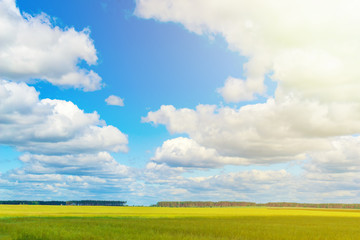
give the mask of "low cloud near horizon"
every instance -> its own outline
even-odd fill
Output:
[[[11,147],[20,153],[19,159],[21,166],[0,174],[0,192],[3,199],[42,199],[50,197],[55,199],[73,196],[90,196],[99,189],[104,189],[104,195],[123,189],[129,190],[134,183],[132,179],[133,175],[128,167],[118,163],[111,155],[112,152],[128,152],[128,136],[112,125],[108,125],[102,120],[97,112],[86,113],[72,102],[56,99],[39,99],[40,92],[27,83],[34,79],[43,80],[57,86],[78,88],[84,91],[92,91],[101,89],[102,81],[100,76],[94,72],[76,65],[81,59],[90,65],[96,64],[97,58],[96,51],[88,29],[77,31],[73,28],[62,29],[51,22],[51,18],[44,13],[34,16],[19,11],[14,0],[0,0],[0,59],[0,145]]]

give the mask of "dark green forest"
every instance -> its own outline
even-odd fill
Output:
[[[15,205],[66,205],[87,206],[124,206],[128,202],[124,201],[117,201],[97,200],[85,200],[65,201],[33,201],[13,200],[9,200],[7,201],[0,201],[0,204]]]
[[[282,207],[315,208],[332,208],[355,209],[360,209],[360,204],[352,204],[330,203],[303,203],[281,202],[258,203],[252,202],[243,202],[221,201],[217,202],[207,201],[161,201],[154,206],[161,207]]]

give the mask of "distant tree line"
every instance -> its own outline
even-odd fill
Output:
[[[250,202],[237,202],[223,201],[219,202],[203,201],[164,201],[156,203],[156,206],[161,207],[237,207],[252,206],[256,206],[256,203]]]
[[[269,203],[261,204],[257,204],[257,206],[274,207],[296,207],[315,208],[334,208],[353,209],[360,209],[360,204],[352,204],[332,203],[301,203],[281,202],[271,202]]]
[[[124,205],[128,202],[124,201],[115,201],[97,200],[80,200],[78,201],[67,201],[66,204],[67,205],[87,206],[126,206]]]
[[[9,200],[7,201],[0,201],[0,204],[15,205],[66,205],[87,206],[124,206],[128,202],[124,201],[117,201],[97,200],[89,200],[69,201],[33,201],[13,200]]]
[[[153,206],[160,207],[217,207],[283,207],[316,208],[333,208],[356,209],[360,209],[360,204],[351,204],[329,203],[321,203],[317,204],[311,203],[304,203],[282,202],[256,203],[252,202],[242,202],[222,201],[218,202],[206,201],[162,201]]]
[[[9,200],[7,201],[0,201],[0,204],[15,205],[66,205],[66,202],[64,201],[34,201],[16,200]]]

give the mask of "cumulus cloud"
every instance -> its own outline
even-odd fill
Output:
[[[166,163],[148,162],[143,171],[144,172],[143,179],[145,181],[152,183],[168,183],[169,179],[176,180],[174,181],[180,180],[182,179],[181,174],[185,172],[185,169],[182,167],[172,167],[166,164]]]
[[[345,136],[336,138],[331,141],[331,148],[327,151],[320,151],[310,154],[312,161],[305,165],[305,169],[306,169],[310,172],[314,172],[326,174],[337,173],[360,173],[360,148],[359,150],[360,142],[360,136]]]
[[[148,113],[147,117],[143,118],[143,122],[152,122],[156,124],[164,124],[171,133],[184,133],[203,147],[213,149],[212,156],[216,156],[234,157],[250,159],[252,163],[260,164],[287,161],[297,159],[305,159],[308,153],[323,150],[331,150],[331,139],[336,136],[349,135],[360,130],[359,122],[360,118],[358,112],[359,104],[350,105],[345,103],[323,104],[310,101],[300,101],[296,98],[288,97],[279,103],[274,99],[269,99],[266,103],[249,105],[236,109],[225,107],[218,107],[211,105],[198,105],[196,110],[188,109],[176,109],[172,106],[163,106],[157,111]],[[175,149],[189,149],[188,141],[177,141]],[[228,162],[223,158],[224,164],[249,164],[249,162],[241,160]],[[169,145],[171,141],[163,145],[163,148],[171,149]],[[166,155],[165,152],[158,150],[156,154]],[[193,156],[190,151],[181,151],[182,153],[186,152]],[[208,162],[213,162],[212,158],[208,158]],[[191,160],[183,160],[188,163]],[[182,162],[178,159],[177,163]],[[184,159],[190,159],[183,156]]]
[[[182,200],[197,199],[213,201],[229,200],[238,201],[240,199],[244,201],[259,201],[262,199],[266,199],[272,196],[271,200],[292,200],[291,192],[289,192],[293,186],[294,177],[284,169],[263,171],[264,170],[254,170],[215,174],[211,176],[186,177],[182,176],[183,171],[178,167],[169,167],[165,164],[150,163],[146,166],[145,177],[146,185],[144,190],[149,196],[153,195],[158,199],[168,201],[169,199],[176,200]]]
[[[123,99],[119,97],[114,95],[110,95],[109,97],[105,99],[105,102],[109,105],[120,106],[124,106],[124,104]]]
[[[277,1],[240,1],[228,0],[224,1],[188,0],[137,0],[135,15],[147,19],[151,18],[164,22],[180,22],[186,29],[197,34],[210,35],[221,35],[228,42],[230,50],[237,51],[249,60],[243,65],[245,79],[227,78],[224,87],[217,90],[228,103],[254,99],[254,97],[265,93],[264,77],[268,76],[278,84],[274,97],[269,97],[265,103],[246,105],[238,108],[198,105],[195,110],[186,108],[177,109],[172,106],[163,106],[157,111],[149,113],[142,121],[165,125],[170,133],[185,133],[198,144],[197,148],[216,151],[216,159],[229,157],[249,160],[228,162],[224,160],[224,164],[256,164],[273,163],[312,158],[317,159],[325,159],[334,152],[334,140],[345,136],[351,140],[360,131],[359,120],[360,99],[358,95],[360,72],[355,63],[359,62],[360,50],[359,46],[360,36],[356,29],[360,22],[360,18],[357,13],[360,6],[358,2],[351,0],[343,2],[322,0],[315,3],[309,0]],[[188,141],[178,141],[176,147],[171,148],[168,141],[155,153],[154,159],[166,159],[171,164],[183,162],[185,167],[191,158],[199,160],[199,164],[206,161],[188,151]],[[175,160],[173,149],[181,150],[183,161]],[[340,151],[336,149],[338,159],[333,162],[342,163]],[[356,167],[353,162],[349,161],[349,166]],[[350,144],[349,148],[355,148],[356,144]],[[213,158],[208,158],[209,163],[214,162]],[[319,166],[319,160],[313,161]]]
[[[170,166],[192,167],[199,168],[205,167],[209,168],[214,167],[221,167],[227,164],[234,164],[243,165],[251,163],[247,159],[232,157],[226,157],[220,156],[216,150],[210,148],[206,148],[200,145],[192,139],[180,137],[179,138],[171,139],[164,142],[162,146],[156,149],[155,156],[150,160],[160,163],[165,163]]]
[[[0,83],[0,130],[2,134],[0,136],[0,143],[4,145],[15,146],[18,150],[44,154],[58,154],[81,153],[104,151],[121,151],[126,152],[128,140],[126,135],[113,126],[107,124],[100,119],[98,113],[86,113],[71,102],[61,100],[41,99],[38,98],[39,93],[32,87],[27,86],[25,83],[15,83],[2,80]]]
[[[356,202],[360,200],[359,182],[359,120],[360,98],[358,93],[360,88],[360,71],[357,65],[360,54],[360,35],[357,30],[360,23],[359,9],[360,4],[355,0],[337,1],[286,0],[274,1],[242,1],[228,0],[222,1],[192,0],[137,0],[135,15],[144,18],[151,18],[164,22],[175,22],[183,24],[186,29],[197,34],[210,35],[221,35],[228,43],[231,50],[236,51],[249,60],[243,67],[245,79],[228,78],[223,87],[218,90],[227,103],[248,100],[265,93],[264,78],[268,76],[277,83],[277,88],[273,97],[269,97],[265,103],[252,104],[236,108],[200,105],[195,109],[182,108],[178,109],[172,106],[163,106],[157,111],[149,113],[142,121],[165,125],[170,133],[184,133],[197,143],[192,148],[201,149],[207,153],[211,152],[218,160],[222,157],[246,158],[253,164],[272,163],[303,159],[303,171],[297,176],[279,172],[268,174],[273,176],[277,175],[286,177],[267,181],[258,185],[253,174],[260,177],[264,172],[246,172],[212,176],[203,178],[183,179],[182,186],[176,185],[179,192],[185,189],[190,196],[192,192],[207,192],[210,199],[220,195],[228,199],[235,195],[239,196],[243,199],[268,199],[284,201],[325,202]],[[188,150],[190,141],[176,141],[177,146],[171,146],[168,139],[155,154],[154,159],[166,163],[187,166],[190,158],[202,165],[205,160]],[[240,161],[230,164],[244,164]],[[208,157],[210,164],[214,158]],[[278,193],[279,188],[285,191]]]
[[[115,176],[119,178],[122,177],[129,177],[131,174],[129,168],[116,162],[112,156],[107,152],[98,152],[100,153],[88,154],[76,154],[54,155],[48,155],[26,154],[22,155],[19,159],[26,164],[24,168],[28,174],[63,174],[68,175],[89,176],[106,177]]]
[[[254,91],[254,87],[257,87],[255,86],[249,86],[249,82],[239,79],[231,77],[229,77],[225,82],[225,83],[224,87],[218,89],[218,91],[222,96],[226,102],[238,102],[248,100],[253,100],[254,98],[254,93],[260,91]]]
[[[51,197],[61,199],[67,199],[71,196],[78,196],[90,198],[101,198],[112,195],[112,199],[117,198],[123,199],[119,192],[132,192],[135,184],[133,179],[134,175],[133,170],[126,166],[119,163],[111,156],[110,152],[127,152],[128,137],[117,128],[105,123],[96,112],[86,113],[73,103],[68,101],[47,99],[39,99],[39,93],[32,87],[23,82],[18,83],[0,80],[0,144],[10,146],[24,153],[18,158],[22,163],[21,167],[10,170],[0,176],[0,186],[5,192],[9,199],[19,198],[30,199],[45,199]],[[98,197],[98,193],[102,194]]]
[[[71,196],[79,196],[87,198],[94,198],[99,192],[103,193],[98,198],[109,196],[113,199],[120,198],[120,192],[130,192],[134,190],[133,172],[130,168],[119,163],[111,156],[111,152],[127,152],[128,137],[117,128],[106,124],[96,112],[86,113],[72,102],[53,99],[39,99],[39,94],[34,87],[28,86],[25,82],[35,80],[44,80],[58,86],[79,88],[85,91],[93,91],[101,88],[101,77],[92,70],[80,66],[96,64],[97,58],[96,51],[88,29],[77,31],[73,28],[60,29],[50,17],[43,13],[33,16],[26,13],[21,13],[14,0],[0,0],[0,145],[10,146],[23,153],[19,158],[22,163],[21,167],[10,170],[0,175],[0,185],[5,196],[10,199],[18,198],[31,199],[46,199],[50,196],[59,199],[67,199]]]
[[[360,198],[360,191],[358,187],[360,182],[359,171],[346,172],[321,169],[310,169],[308,165],[301,171],[296,174],[281,168],[276,170],[256,170],[234,171],[227,173],[222,172],[209,174],[206,170],[196,172],[197,177],[190,177],[183,174],[189,171],[182,167],[171,167],[164,163],[149,162],[147,165],[142,176],[139,176],[145,183],[142,190],[145,195],[154,197],[155,201],[162,200],[168,201],[169,199],[182,201],[192,199],[197,199],[213,201],[219,201],[223,200],[264,202],[273,201],[306,202],[323,202],[327,203],[336,202],[340,202],[349,203],[358,202]]]
[[[89,36],[90,32],[87,28],[81,31],[77,31],[73,28],[68,28],[62,29],[52,23],[52,19],[44,13],[34,16],[21,12],[16,6],[15,0],[0,0],[0,75],[3,79],[19,81],[27,81],[30,79],[40,79],[59,86],[72,87],[83,89],[85,91],[93,91],[101,88],[101,77],[96,73],[91,70],[79,67],[79,62],[84,61],[90,65],[96,64],[97,60],[96,50],[92,40]]]
[[[170,0],[166,1],[156,0],[137,0],[135,14],[144,18],[152,18],[166,22],[170,21],[181,23],[189,30],[198,34],[218,34],[224,37],[232,50],[237,51],[249,59],[244,67],[246,74],[246,85],[258,85],[263,82],[264,75],[271,73],[274,80],[278,81],[279,87],[289,91],[294,91],[309,98],[315,98],[324,101],[331,101],[335,100],[348,101],[359,100],[359,96],[354,89],[359,89],[360,70],[355,64],[359,62],[360,50],[358,44],[360,36],[356,28],[360,23],[360,16],[358,15],[359,3],[353,0],[339,1],[332,0],[330,1],[322,0],[315,3],[311,0],[251,1],[244,1],[228,0],[224,1],[190,0]],[[255,92],[263,93],[262,88],[257,87]]]
[[[50,173],[44,174],[37,174],[28,172],[27,169],[19,168],[11,171],[1,176],[6,180],[0,183],[1,188],[7,193],[9,199],[48,199],[50,195],[54,199],[68,200],[70,198],[87,199],[91,198],[102,199],[119,199],[124,200],[124,193],[131,193],[134,186],[134,179],[130,176],[125,177],[121,175],[113,176],[78,175]]]
[[[6,196],[47,197],[50,190],[56,196],[100,196],[123,197],[123,193],[139,196],[152,196],[157,200],[179,199],[273,201],[330,202],[357,202],[360,198],[359,140],[360,122],[359,83],[360,71],[357,65],[360,55],[358,27],[360,23],[359,3],[353,0],[339,1],[282,0],[278,1],[193,0],[137,0],[135,14],[140,17],[181,23],[189,30],[197,34],[220,35],[227,41],[231,50],[236,51],[249,59],[244,66],[244,79],[228,78],[223,87],[218,90],[226,102],[236,102],[253,99],[267,91],[263,80],[267,76],[278,83],[275,95],[264,102],[235,108],[209,105],[199,105],[194,109],[163,106],[157,111],[150,112],[142,121],[165,125],[170,133],[180,133],[188,136],[166,140],[156,151],[150,162],[142,169],[132,169],[116,162],[108,152],[127,150],[127,137],[116,128],[105,124],[96,113],[85,113],[71,102],[47,99],[39,100],[37,91],[25,84],[0,81],[0,144],[16,146],[18,150],[29,152],[20,157],[24,166],[0,175],[0,186]],[[13,80],[43,79],[60,86],[72,86],[86,90],[95,90],[101,86],[101,78],[90,70],[82,69],[77,65],[82,59],[89,64],[97,63],[96,52],[87,29],[77,33],[73,28],[61,29],[53,25],[50,18],[44,14],[33,16],[20,13],[13,0],[0,0],[0,77]],[[225,173],[206,173],[206,169],[230,165],[271,164],[299,159],[304,170],[297,175],[283,169],[265,171],[254,170]],[[204,176],[188,177],[189,171],[204,171]],[[16,189],[16,194],[11,195],[12,189]]]
[[[213,191],[219,189],[227,188],[233,191],[251,192],[256,192],[262,189],[267,190],[275,186],[272,184],[286,185],[285,181],[291,179],[291,175],[282,169],[276,171],[270,170],[266,171],[254,170],[239,172],[235,172],[221,175],[217,175],[208,177],[193,177],[189,179],[194,188],[203,188],[206,186]]]

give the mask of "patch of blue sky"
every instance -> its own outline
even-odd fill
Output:
[[[22,164],[20,160],[18,159],[21,154],[13,148],[14,147],[0,145],[0,172],[5,173],[6,171],[20,167]]]
[[[194,108],[199,104],[219,104],[222,100],[216,89],[223,86],[224,82],[228,76],[243,78],[242,64],[247,60],[237,53],[229,51],[226,43],[221,36],[213,36],[210,41],[208,36],[201,36],[191,33],[178,24],[160,24],[156,21],[140,19],[135,16],[129,16],[129,12],[133,12],[134,4],[129,1],[103,1],[107,6],[105,10],[98,1],[53,1],[49,2],[37,1],[28,2],[21,0],[17,2],[22,11],[34,14],[44,12],[54,17],[61,22],[60,26],[64,27],[68,26],[80,30],[89,26],[99,58],[97,66],[87,66],[83,61],[80,65],[88,69],[92,69],[102,77],[104,84],[103,89],[99,91],[89,92],[68,88],[53,86],[49,83],[39,82],[33,85],[40,93],[40,98],[60,99],[74,102],[81,109],[88,113],[96,111],[105,122],[116,127],[129,136],[129,152],[127,157],[116,153],[118,158],[144,159],[149,155],[145,152],[153,151],[167,139],[172,137],[163,126],[154,127],[150,124],[141,122],[141,117],[146,116],[149,111],[157,111],[161,105],[173,105],[178,108],[185,107]],[[108,106],[104,100],[110,95],[115,95],[124,99],[125,107]],[[140,165],[145,164],[142,160]]]

